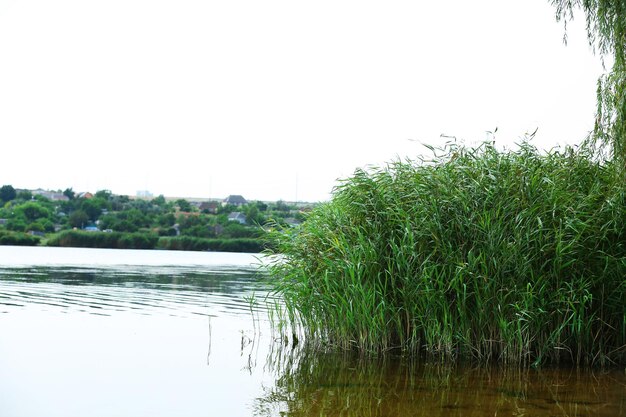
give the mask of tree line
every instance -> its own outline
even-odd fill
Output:
[[[0,186],[0,244],[44,244],[60,246],[195,250],[261,251],[264,246],[264,234],[269,225],[286,227],[301,222],[304,218],[302,208],[282,201],[270,202],[254,201],[240,206],[214,201],[203,204],[185,199],[170,200],[161,195],[151,199],[137,199],[124,195],[117,195],[107,190],[101,190],[92,195],[79,195],[70,188],[56,193],[67,198],[51,200],[42,194],[26,190],[16,190],[12,185]],[[234,213],[240,213],[237,218],[232,217]]]

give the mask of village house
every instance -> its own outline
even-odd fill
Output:
[[[223,206],[228,205],[232,205],[237,206],[239,207],[247,204],[248,203],[246,199],[243,196],[239,195],[229,195],[228,197],[223,200],[222,204]]]
[[[240,212],[231,212],[228,217],[228,221],[236,221],[240,223],[241,224],[245,224],[247,220],[246,215]]]
[[[31,194],[34,195],[38,195],[46,198],[53,201],[68,201],[69,199],[67,196],[60,192],[49,191],[41,189],[36,189],[38,190],[31,190]]]
[[[212,214],[217,214],[220,204],[216,201],[206,201],[201,203],[198,207],[200,211]]]

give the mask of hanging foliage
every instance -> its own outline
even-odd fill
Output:
[[[594,51],[600,55],[605,65],[610,58],[612,66],[608,72],[599,78],[597,92],[597,112],[594,133],[590,138],[590,144],[595,145],[599,151],[604,150],[607,146],[614,160],[621,168],[622,174],[626,180],[626,0],[550,0],[551,4],[555,6],[557,20],[566,23],[573,19],[575,9],[581,9],[585,15],[588,40]]]

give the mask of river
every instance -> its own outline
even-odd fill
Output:
[[[260,258],[249,254],[195,252],[151,251],[0,246],[0,417],[230,416],[613,416],[626,415],[626,374],[624,369],[596,370],[543,368],[526,370],[426,364],[395,357],[371,358],[345,353],[313,352],[284,345],[272,331],[265,301],[274,302],[266,282],[269,277],[259,272]]]

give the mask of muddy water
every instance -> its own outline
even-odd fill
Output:
[[[393,357],[375,359],[345,354],[335,354],[282,345],[272,332],[266,303],[269,289],[257,271],[258,259],[249,255],[205,253],[97,250],[89,249],[0,247],[0,417],[76,416],[498,416],[626,416],[626,374],[623,369],[600,371],[561,369],[521,370],[462,366],[451,367],[413,362]]]
[[[623,370],[599,371],[564,369],[521,370],[492,367],[449,366],[415,363],[397,358],[389,358],[374,360],[342,354],[299,353],[276,359],[280,369],[274,386],[265,397],[258,400],[258,415],[277,415],[281,410],[285,415],[298,416],[498,416],[626,416],[626,378]]]

